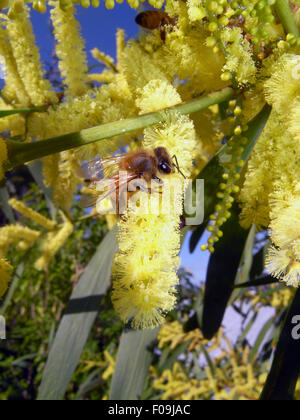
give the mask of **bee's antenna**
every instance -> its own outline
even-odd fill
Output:
[[[177,157],[175,154],[172,158],[173,160],[174,158],[176,163],[177,164],[173,163],[174,167],[178,170],[178,174],[179,173],[184,177],[182,178],[186,179],[186,177],[181,170],[179,166],[178,159],[177,161]]]

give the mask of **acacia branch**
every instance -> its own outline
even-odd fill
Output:
[[[234,90],[228,87],[222,90],[173,107],[135,117],[113,122],[57,137],[44,140],[40,140],[29,143],[21,143],[11,140],[7,140],[9,163],[10,169],[22,164],[53,154],[83,146],[96,142],[132,132],[160,123],[165,121],[170,113],[176,111],[184,115],[190,114],[204,109],[212,105],[221,103],[232,99],[234,95]]]

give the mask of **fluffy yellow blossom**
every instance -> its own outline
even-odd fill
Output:
[[[0,258],[5,257],[9,249],[10,245],[17,244],[21,241],[26,242],[30,246],[37,241],[40,236],[40,232],[23,226],[16,224],[18,225],[10,225],[0,228]]]
[[[11,137],[19,136],[23,136],[25,135],[26,125],[26,117],[25,117],[21,114],[16,114],[14,115],[8,116],[0,119],[0,133],[3,133],[8,131],[10,133]],[[12,107],[11,106],[3,105],[3,103],[0,99],[0,105],[2,110],[8,109],[12,109]]]
[[[71,234],[73,233],[74,227],[70,220],[61,212],[60,213],[63,221],[62,225],[59,226],[59,230],[48,233],[41,248],[42,254],[35,263],[34,267],[38,270],[42,270],[46,268],[55,255],[63,246]]]
[[[101,73],[92,73],[88,74],[88,80],[92,82],[105,83],[111,83],[115,78],[115,73],[111,70],[105,70]]]
[[[300,152],[300,145],[297,139],[291,136],[288,131],[286,125],[275,111],[272,111],[270,118],[259,139],[249,160],[248,169],[243,187],[240,194],[240,199],[242,204],[241,221],[242,226],[248,228],[253,222],[259,227],[268,227],[271,215],[270,214],[271,208],[270,201],[280,203],[290,199],[294,192],[295,186],[295,182],[300,179],[300,170],[297,157]],[[272,220],[276,217],[273,213]]]
[[[159,79],[168,82],[172,82],[174,75],[169,67],[169,71],[165,72],[165,65],[163,61],[159,60],[154,60],[153,54],[147,52],[143,46],[143,45],[134,41],[129,41],[126,46],[120,60],[120,65],[128,83],[130,88],[134,91],[137,89],[143,89],[147,83],[154,79]]]
[[[137,107],[141,109],[141,113],[147,113],[151,109],[153,109],[154,102],[157,110],[166,108],[170,102],[175,105],[181,103],[181,98],[177,91],[169,83],[160,80],[154,79],[149,82],[144,88],[140,90],[140,96],[137,98],[136,103]]]
[[[227,44],[226,50],[227,52],[226,63],[223,69],[224,72],[227,71],[231,73],[239,84],[250,84],[254,82],[257,70],[254,62],[251,56],[250,45],[248,41],[242,36],[242,30],[238,28],[229,29],[223,30],[221,37],[222,41]]]
[[[300,253],[298,253],[298,257],[296,260],[296,254],[290,249],[276,249],[275,247],[271,247],[268,252],[266,260],[266,267],[269,272],[275,277],[286,282],[288,286],[298,287],[300,284]]]
[[[0,27],[0,53],[3,58],[2,67],[5,77],[5,85],[1,95],[8,101],[25,106],[29,105],[30,101],[29,97],[25,89],[23,82],[20,77],[17,67],[16,63],[10,43],[8,41],[9,36],[6,30]],[[6,108],[1,107],[2,110]]]
[[[11,280],[11,274],[13,270],[13,268],[5,259],[1,258],[0,259],[0,298],[4,295],[8,287],[8,284]]]
[[[188,14],[191,22],[200,21],[201,21],[207,16],[207,12],[204,6],[205,3],[201,0],[189,0],[187,1],[188,9]]]
[[[296,195],[284,203],[283,204],[280,200],[278,204],[276,201],[271,204],[273,204],[272,215],[272,220],[270,226],[272,238],[273,242],[280,248],[285,248],[300,238],[300,196]]]
[[[40,106],[49,103],[57,103],[57,98],[55,93],[52,89],[50,82],[43,78],[44,71],[42,70],[40,62],[40,56],[36,45],[32,27],[29,17],[29,8],[24,4],[7,22],[7,30],[13,53],[17,66],[18,72],[24,84],[27,93],[33,105]]]
[[[163,322],[164,313],[173,309],[175,302],[175,285],[179,282],[176,273],[179,263],[178,257],[179,247],[179,224],[178,217],[147,215],[143,217],[129,213],[126,222],[120,221],[119,226],[119,251],[115,258],[114,276],[115,278],[112,298],[115,308],[125,322],[133,317],[132,326],[139,328],[152,328]]]
[[[117,30],[116,39],[116,48],[117,66],[117,70],[120,71],[121,71],[120,63],[121,61],[121,56],[125,48],[126,43],[125,38],[125,34],[124,30],[120,29]]]
[[[180,243],[179,228],[179,215],[182,211],[182,190],[173,192],[172,198],[173,206],[169,213],[159,212],[159,214],[142,214],[130,210],[125,221],[119,221],[119,251],[115,257],[113,293],[112,298],[115,308],[125,322],[131,320],[133,326],[137,328],[152,328],[159,324],[163,321],[163,315],[175,306],[175,287],[178,282],[178,278],[176,273],[179,263],[178,255]],[[188,176],[191,170],[193,154],[195,146],[195,134],[192,122],[185,116],[174,114],[164,123],[144,130],[143,147],[151,149],[162,146],[166,147],[171,156],[176,154],[182,171]],[[149,112],[156,109],[166,100],[165,95],[166,89],[174,92],[167,97],[171,101],[165,105],[170,107],[180,99],[171,85],[167,89],[165,81],[154,80],[144,87],[146,101],[141,101],[142,112]],[[153,90],[153,101],[151,102],[150,86]],[[179,174],[175,174],[169,178],[177,178]]]
[[[5,170],[5,166],[4,166],[8,156],[7,147],[5,141],[1,136],[0,138],[0,181],[4,178]]]
[[[187,3],[182,0],[168,0],[167,2],[166,0],[165,10],[169,16],[173,18],[177,17],[178,21],[177,23],[179,30],[183,32],[187,29],[188,25],[189,27],[190,19],[188,11]]]
[[[299,98],[300,92],[300,56],[292,54],[285,54],[278,60],[276,60],[270,68],[270,78],[268,78],[264,84],[265,91],[265,95],[268,101],[278,113],[282,117],[292,112],[290,107],[293,103],[295,99]]]
[[[92,56],[98,61],[114,71],[116,71],[114,60],[111,56],[107,55],[99,50],[98,48],[94,48],[91,52]]]
[[[28,207],[23,203],[20,201],[13,198],[9,200],[9,202],[10,206],[15,210],[36,223],[48,230],[50,230],[54,229],[56,225],[55,221],[50,220],[39,213]]]
[[[295,99],[291,105],[291,111],[293,111],[289,114],[288,121],[288,127],[291,134],[300,142],[300,101],[299,99]]]
[[[66,94],[68,99],[83,95],[88,90],[88,79],[87,74],[88,70],[86,54],[84,48],[84,42],[80,35],[79,24],[74,16],[75,8],[70,0],[70,5],[64,10],[62,10],[58,1],[50,1],[50,5],[54,7],[51,10],[51,17],[54,29],[54,35],[57,42],[56,47],[56,53],[59,59],[59,67],[62,77],[67,85]]]
[[[74,197],[74,192],[76,191],[76,187],[80,182],[80,178],[77,174],[79,167],[78,160],[73,150],[65,151],[60,154],[60,158],[58,166],[58,175],[53,185],[53,198],[56,204],[66,210],[68,210],[72,204]]]

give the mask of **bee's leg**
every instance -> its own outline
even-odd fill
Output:
[[[143,185],[137,184],[137,190],[140,191],[145,192],[150,194],[151,192],[151,188],[147,187],[146,187]]]
[[[162,26],[160,29],[160,37],[163,43],[165,43],[166,39],[166,31]]]
[[[159,30],[160,28],[160,37],[163,43],[165,43],[166,39],[166,32],[165,25],[168,25],[168,23],[165,18],[162,18],[161,24]]]
[[[152,179],[159,184],[162,185],[164,184],[163,180],[162,180],[156,176],[154,174],[152,178]]]

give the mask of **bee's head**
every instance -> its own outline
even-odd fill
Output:
[[[153,150],[158,160],[158,170],[163,174],[170,174],[175,172],[175,167],[173,162],[166,148],[162,147],[160,147]]]

